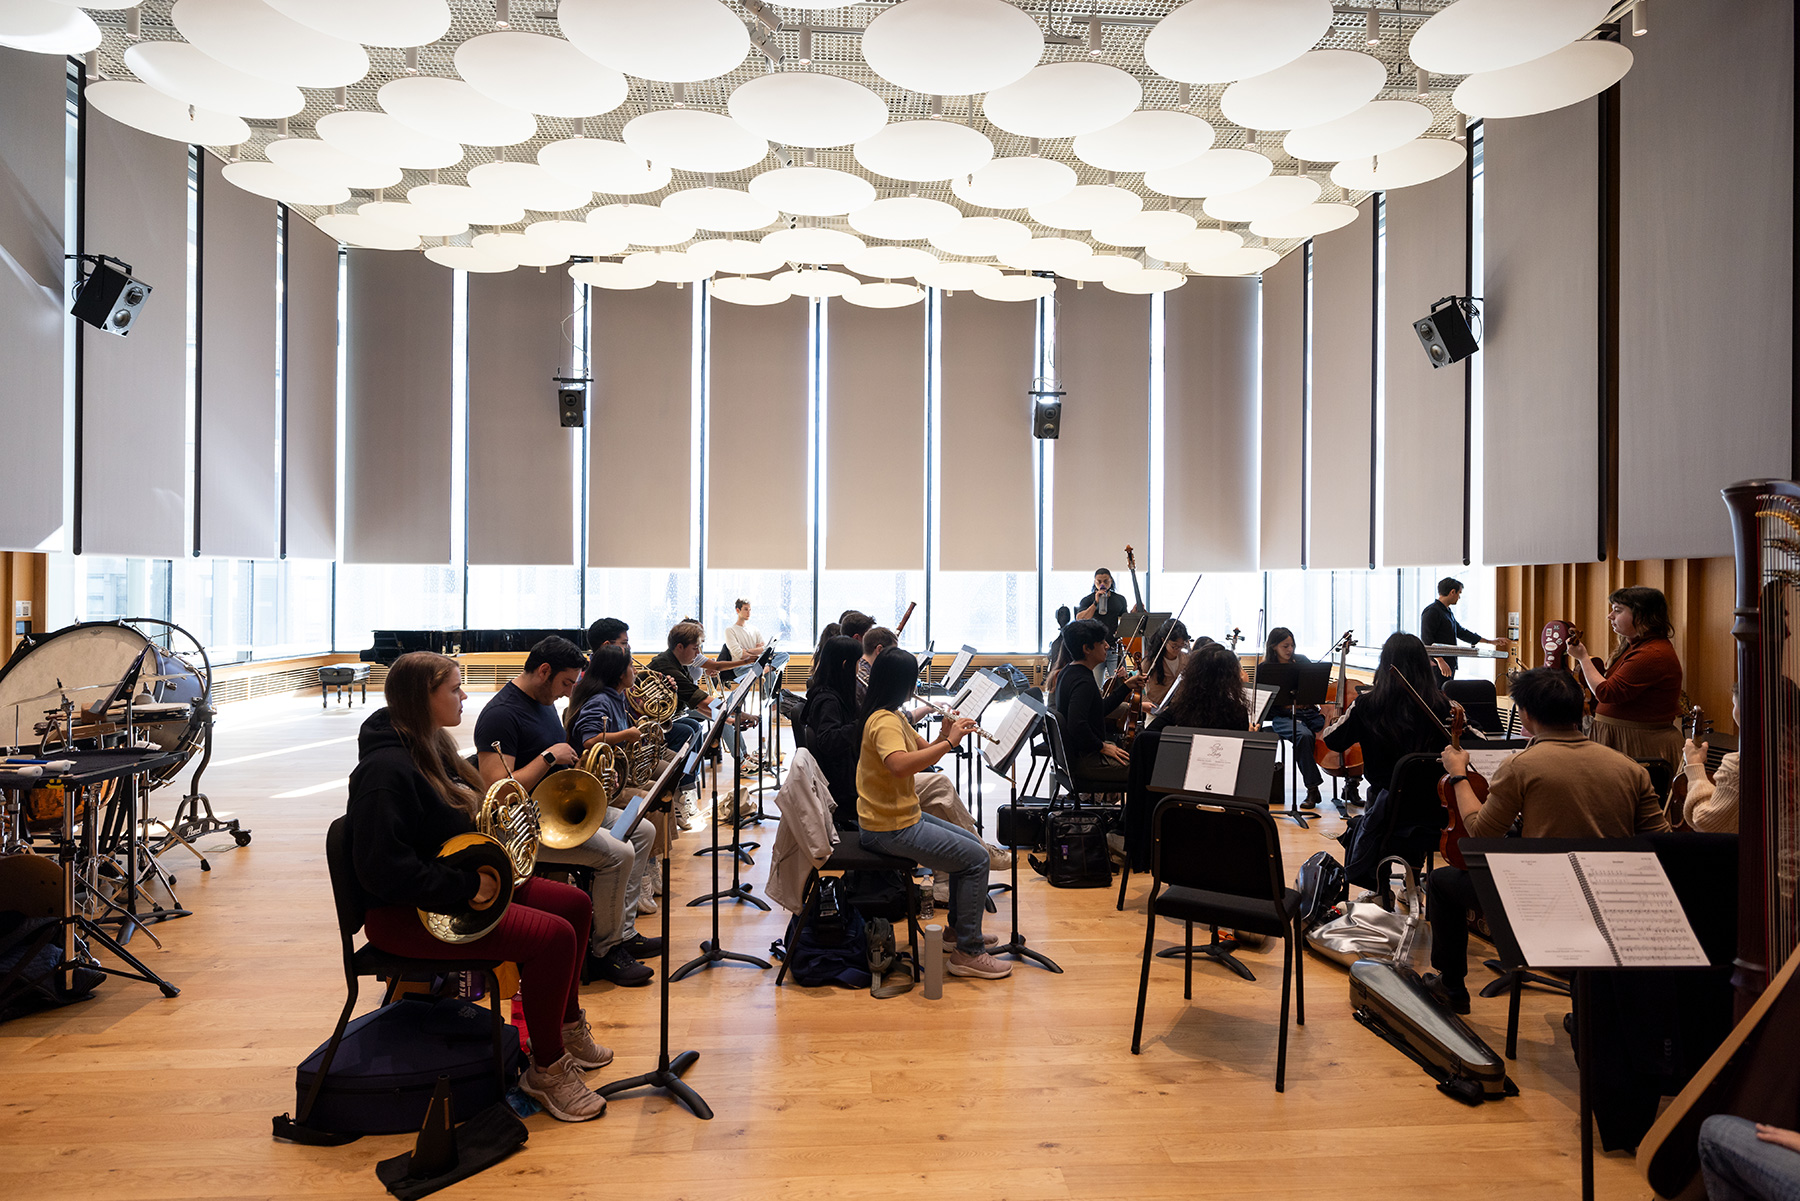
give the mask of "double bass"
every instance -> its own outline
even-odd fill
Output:
[[[1122,640],[1121,648],[1128,662],[1131,676],[1140,681],[1132,687],[1122,729],[1122,743],[1128,746],[1134,739],[1143,719],[1143,692],[1141,683],[1144,640],[1140,632],[1139,636]],[[1134,597],[1133,613],[1144,612],[1144,607],[1138,582],[1134,548],[1127,543],[1125,551]]]
[[[1314,741],[1315,762],[1323,773],[1340,779],[1360,779],[1364,774],[1363,756],[1360,744],[1353,744],[1341,753],[1329,749],[1321,737]],[[1332,648],[1339,658],[1337,679],[1333,682],[1327,696],[1327,703],[1338,705],[1340,712],[1347,710],[1353,699],[1347,675],[1347,658],[1350,648],[1357,644],[1352,631],[1347,630],[1337,645]]]

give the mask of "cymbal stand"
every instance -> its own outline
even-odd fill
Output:
[[[127,950],[120,939],[115,939],[100,924],[76,907],[75,893],[78,847],[73,829],[76,795],[66,795],[62,829],[57,848],[62,875],[62,916],[57,919],[63,926],[61,959],[58,966],[64,987],[69,987],[71,970],[79,964],[107,974],[156,985],[165,997],[175,998],[181,990],[156,974]],[[133,970],[110,968],[99,963],[89,948],[90,941],[99,943]],[[96,831],[97,815],[90,810],[84,812],[82,842],[97,855]],[[109,920],[120,921],[122,935],[128,925],[143,929],[160,948],[160,943],[130,908],[121,908],[121,916]],[[121,786],[136,790],[136,777],[126,777]],[[98,894],[90,885],[89,896],[97,898]]]

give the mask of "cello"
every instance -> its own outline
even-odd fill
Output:
[[[1360,744],[1353,744],[1341,753],[1329,749],[1321,737],[1314,740],[1315,763],[1323,773],[1339,779],[1360,779],[1364,774],[1363,756]],[[1357,644],[1352,631],[1347,630],[1338,644],[1333,647],[1339,659],[1337,680],[1333,681],[1326,703],[1337,705],[1341,713],[1349,708],[1351,697],[1347,675],[1347,658],[1350,648]]]

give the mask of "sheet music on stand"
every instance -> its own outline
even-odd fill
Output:
[[[1268,685],[1248,685],[1243,689],[1252,727],[1258,726],[1265,720],[1279,689]]]
[[[996,773],[1004,775],[1043,715],[1043,707],[1028,697],[1020,697],[1012,704],[995,735],[998,741],[984,743],[982,754],[987,766]]]
[[[1162,729],[1148,787],[1151,791],[1236,796],[1266,801],[1276,758],[1276,738],[1272,733],[1169,726]]]
[[[940,682],[940,687],[946,692],[955,687],[969,666],[976,651],[974,647],[965,644],[960,648]]]
[[[1489,854],[1486,859],[1518,946],[1530,967],[1541,968],[1704,966],[1709,962],[1654,851],[1587,851],[1556,853]]]
[[[1005,684],[998,674],[984,668],[970,679],[951,701],[948,708],[978,722],[986,709]]]

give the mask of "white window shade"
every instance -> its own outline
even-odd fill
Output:
[[[1057,362],[1065,390],[1061,434],[1056,449],[1052,569],[1075,571],[1121,558],[1124,545],[1146,546],[1148,525],[1150,298],[1097,288],[1079,290],[1065,283],[1057,291]]]
[[[1374,312],[1375,251],[1373,200],[1361,204],[1355,222],[1314,239],[1311,368],[1311,418],[1308,496],[1307,566],[1311,568],[1368,569],[1373,560]]]
[[[707,523],[707,567],[729,570],[804,571],[809,567],[808,466],[810,303],[800,297],[767,306],[712,305],[709,353]]]
[[[1263,570],[1291,569],[1301,567],[1303,544],[1303,490],[1306,327],[1305,294],[1305,253],[1302,249],[1291,252],[1263,274],[1261,312],[1261,382],[1260,395],[1261,509],[1259,566]]]
[[[924,569],[925,457],[925,305],[916,304],[894,309],[864,308],[841,301],[828,302],[825,470],[826,527],[824,567],[833,570],[919,571]]]
[[[939,568],[944,571],[1034,572],[1037,567],[1034,443],[1031,433],[1031,399],[1036,318],[1034,304],[993,302],[962,292],[941,298],[939,486]]]
[[[284,554],[296,558],[331,559],[336,557],[337,373],[339,260],[337,243],[291,211],[286,225],[285,336],[285,451],[282,476]]]
[[[1163,473],[1164,499],[1162,568],[1171,571],[1242,572],[1257,569],[1259,452],[1257,409],[1259,285],[1255,278],[1195,277],[1165,297]]]

